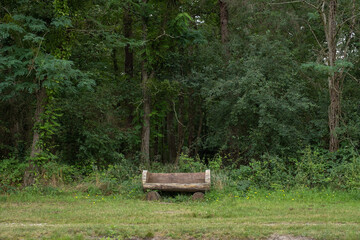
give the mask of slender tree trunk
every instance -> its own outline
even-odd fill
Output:
[[[133,51],[130,46],[130,44],[127,44],[124,49],[124,66],[125,76],[128,81],[130,81],[133,77],[133,62],[134,60]],[[131,6],[129,3],[128,5],[124,7],[123,22],[123,27],[124,31],[123,33],[125,38],[130,39],[132,38],[132,23]],[[130,102],[132,101],[127,101],[126,106],[128,110],[128,114],[127,121],[128,126],[131,126],[134,118],[133,114],[134,108],[134,107]]]
[[[143,100],[143,108],[144,114],[143,118],[142,137],[142,143],[141,147],[142,159],[143,163],[149,168],[150,166],[150,112],[151,114],[150,105],[150,101],[151,103],[150,96],[148,86],[148,76],[145,65],[145,60],[143,60],[142,65],[142,70]]]
[[[150,101],[151,103],[150,96],[148,86],[148,76],[146,68],[146,60],[143,60],[141,68],[142,68],[142,84],[143,92],[142,90],[143,96],[143,109],[144,113],[143,120],[142,137],[142,141],[141,150],[143,163],[149,168],[150,166],[150,112],[151,114],[150,105]]]
[[[337,151],[339,147],[339,139],[336,132],[336,129],[339,125],[340,116],[341,112],[341,97],[339,85],[339,81],[336,76],[338,74],[334,74],[334,76],[329,77],[329,85],[331,85],[329,90],[330,96],[330,103],[328,115],[329,115],[329,129],[330,133],[329,150],[332,152]]]
[[[168,155],[169,163],[171,163],[175,162],[176,156],[176,147],[175,140],[174,123],[173,125],[174,119],[174,112],[171,110],[170,110],[167,115],[167,139],[168,151]]]
[[[114,75],[114,79],[117,80],[119,76],[119,69],[117,59],[117,49],[115,48],[113,48],[112,55],[111,53],[113,62]]]
[[[328,78],[329,91],[330,99],[330,103],[328,115],[329,119],[328,122],[330,134],[329,149],[331,152],[338,150],[339,146],[339,141],[338,137],[336,133],[336,129],[339,125],[339,121],[341,112],[341,107],[340,103],[341,97],[340,78],[341,78],[339,74],[335,72]],[[327,38],[328,50],[328,62],[329,66],[334,67],[336,63],[336,50],[337,44],[336,35],[337,29],[336,22],[336,18],[337,0],[330,0],[329,3],[328,25],[325,24],[325,29]]]
[[[124,68],[125,66],[125,73],[126,75],[129,79],[133,77],[133,60],[134,62],[133,52],[129,44],[127,44],[124,49],[125,55]],[[130,10],[130,6],[128,6],[128,7],[124,9],[123,23],[124,27],[124,37],[128,39],[130,39],[132,36],[132,16]]]
[[[221,37],[221,41],[225,47],[226,55],[228,57],[230,57],[230,51],[228,46],[229,38],[228,23],[229,19],[228,10],[227,4],[225,0],[219,0],[218,3],[219,3],[220,11],[220,25]]]
[[[188,132],[188,138],[187,143],[189,150],[189,156],[194,156],[194,151],[193,144],[195,136],[195,126],[196,108],[192,107],[194,106],[195,99],[192,95],[193,90],[191,90],[191,92],[188,99],[189,99],[188,104],[187,110],[188,114],[188,122],[187,126]]]
[[[167,142],[166,144],[167,140],[167,138],[166,137],[162,137],[161,140],[161,155],[162,163],[164,164],[168,162],[168,158],[167,160],[168,155],[166,150]],[[161,127],[162,125],[162,135],[165,136],[166,136],[166,130],[167,132],[166,125],[166,117],[163,121]]]
[[[146,166],[148,169],[150,166],[150,115],[151,111],[150,106],[151,103],[149,90],[148,86],[148,82],[147,61],[146,51],[144,51],[144,53],[142,57],[143,59],[141,63],[141,73],[142,83],[143,105],[143,109],[144,113],[143,117],[142,138],[141,151],[141,155],[142,161]],[[144,18],[143,20],[142,28],[143,32],[143,39],[145,43],[147,39],[147,24]],[[143,3],[146,4],[147,0],[143,0]],[[146,45],[143,47],[146,48]]]
[[[32,143],[30,156],[29,161],[29,165],[25,172],[24,177],[24,186],[28,186],[33,184],[35,180],[35,175],[34,171],[36,170],[36,167],[33,161],[34,156],[35,157],[43,151],[39,145],[40,137],[40,135],[37,129],[38,125],[40,125],[42,121],[40,116],[44,113],[45,109],[45,102],[47,98],[46,91],[46,89],[42,87],[36,93],[36,108],[34,116],[34,130]]]
[[[198,154],[198,152],[199,144],[198,144],[201,138],[202,127],[203,123],[204,114],[201,110],[201,107],[200,110],[200,114],[199,114],[200,116],[198,128],[196,141],[195,152],[195,156],[199,155]]]
[[[18,110],[18,105],[15,98],[11,98],[9,101],[9,113],[5,113],[5,116],[9,116],[9,119],[11,123],[13,123],[12,127],[10,129],[11,138],[9,139],[7,144],[10,145],[14,145],[17,150],[18,148],[19,136],[23,135],[21,133],[20,126],[23,126],[23,124],[21,124],[22,119],[23,121],[21,114],[20,115],[21,110]],[[4,141],[5,139],[0,140],[0,141]]]
[[[154,136],[153,151],[153,156],[156,156],[156,159],[158,159],[159,147],[159,138],[157,133],[155,137]],[[157,123],[155,126],[155,131],[158,132],[159,132],[159,126]]]
[[[133,68],[134,56],[133,51],[130,46],[130,44],[127,44],[124,49],[124,66],[125,76],[128,81],[130,81],[133,77]],[[123,21],[123,25],[124,31],[123,33],[125,38],[130,39],[132,38],[132,24],[131,5],[129,4],[124,8]],[[127,101],[127,108],[129,112],[128,114],[127,121],[128,125],[131,126],[133,122],[134,117],[133,114],[134,110],[134,106],[130,103],[132,101]]]
[[[179,103],[178,120],[179,120],[178,125],[178,134],[177,149],[177,153],[175,163],[176,167],[177,166],[179,162],[179,160],[184,142],[184,124],[183,126],[184,118],[183,108],[184,106],[184,98],[181,94],[180,96],[179,99]]]

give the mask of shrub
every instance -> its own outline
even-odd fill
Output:
[[[321,154],[321,153],[318,149],[313,150],[308,146],[302,153],[302,157],[298,160],[295,161],[296,168],[295,173],[295,179],[296,185],[313,187],[318,186],[326,186],[331,180],[328,174],[332,164],[331,163],[325,154]]]
[[[198,172],[205,171],[207,168],[203,161],[198,158],[194,159],[185,154],[181,154],[180,158],[179,159],[179,168],[178,168],[180,172]]]
[[[235,187],[236,191],[244,191],[251,186],[259,188],[276,189],[290,188],[292,187],[335,188],[347,190],[354,189],[360,190],[360,156],[354,150],[348,149],[342,149],[335,153],[331,153],[327,151],[316,148],[307,147],[303,151],[299,152],[300,158],[281,158],[277,156],[264,155],[258,160],[252,160],[248,166],[241,165],[238,169],[228,168],[226,171],[229,177],[229,181],[227,186]]]
[[[20,187],[23,181],[23,178],[25,170],[27,166],[27,164],[19,161],[18,159],[14,158],[10,158],[8,159],[3,159],[0,165],[0,193],[3,192],[13,191]]]

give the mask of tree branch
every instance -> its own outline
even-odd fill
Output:
[[[353,13],[352,20],[350,28],[348,35],[348,38],[345,44],[344,51],[344,58],[348,57],[347,56],[347,54],[350,42],[352,38],[352,36],[354,33],[354,29],[356,22],[356,18],[354,18],[358,15],[355,14],[356,7],[355,2],[355,0],[353,0],[352,3],[353,3],[352,8],[353,6]]]
[[[34,58],[33,60],[32,58],[32,65],[28,68],[30,68],[28,73],[26,77],[28,77],[31,73],[34,68],[36,58],[37,58],[40,51],[41,46],[44,38],[47,34],[50,31],[45,32],[45,33],[42,38],[43,38],[40,42],[38,47],[37,50],[36,54]]]
[[[356,78],[356,77],[351,74],[347,72],[344,72],[349,76],[355,81],[360,84],[360,80]]]
[[[327,23],[325,11],[325,1],[323,0],[321,5],[321,9],[319,8],[318,10],[320,15],[321,15],[324,28],[326,39],[326,41],[329,41],[329,36]]]
[[[282,5],[287,4],[300,3],[304,3],[312,7],[317,10],[319,9],[318,7],[313,4],[308,2],[304,0],[293,0],[295,1],[290,1],[275,3],[267,3],[270,5]]]
[[[308,26],[313,35],[315,39],[322,51],[324,51],[324,49],[317,37],[311,26],[307,20],[304,20]]]
[[[302,0],[297,0],[293,1],[282,2],[276,3],[267,3],[270,5],[281,5],[286,4],[299,3],[304,1]]]
[[[12,15],[8,10],[7,8],[3,7],[3,8],[12,18]]]
[[[175,102],[173,101],[172,100],[173,105],[173,109],[175,114],[175,117],[178,123],[182,125],[184,128],[185,126],[183,124],[183,122],[182,124],[178,118],[176,110]]]
[[[151,41],[155,41],[162,37],[166,36],[174,39],[178,37],[176,37],[172,36],[166,33],[164,29],[164,32],[160,35],[155,38],[156,39],[148,40]]]
[[[304,0],[302,2],[312,7],[317,10],[320,8],[316,6],[315,5]]]

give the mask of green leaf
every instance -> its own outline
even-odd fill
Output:
[[[13,32],[20,33],[24,33],[25,31],[22,27],[14,23],[3,23],[1,24],[0,25],[0,40],[3,39],[5,39],[9,37],[12,31]]]
[[[29,41],[35,43],[39,43],[43,41],[44,39],[45,38],[36,35],[32,33],[27,33],[23,38],[24,41]]]
[[[27,27],[30,31],[37,32],[43,32],[47,30],[46,24],[43,20],[35,18],[31,16],[19,15],[14,15],[13,18],[15,20],[21,22],[23,26]]]
[[[51,25],[56,27],[57,28],[64,28],[73,27],[72,22],[70,18],[71,17],[66,16],[62,16],[60,17],[54,18],[51,23]]]

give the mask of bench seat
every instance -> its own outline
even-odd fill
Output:
[[[205,172],[195,173],[151,173],[146,170],[143,170],[142,177],[142,182],[143,190],[158,190],[165,191],[188,192],[194,192],[205,191],[210,190],[211,185],[210,170],[206,170]]]

